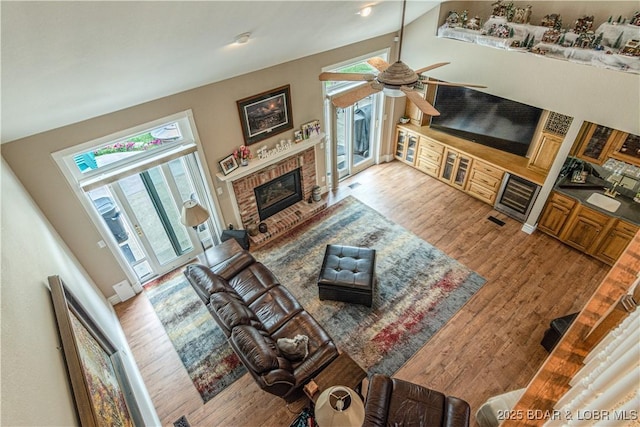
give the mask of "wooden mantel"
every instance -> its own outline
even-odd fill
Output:
[[[255,158],[256,154],[256,150],[263,147],[257,147],[251,151],[253,151],[254,158],[250,160],[248,165],[239,167],[230,173],[225,175],[219,171],[215,176],[222,182],[232,182],[249,175],[259,170],[276,163],[283,159],[302,152],[311,147],[323,142],[325,137],[325,133],[320,133],[319,135],[310,138],[299,143],[292,143],[291,147],[275,153],[263,159]]]

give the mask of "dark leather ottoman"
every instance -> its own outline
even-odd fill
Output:
[[[376,251],[372,249],[338,245],[327,245],[323,262],[318,279],[319,297],[320,301],[325,299],[372,306],[374,285],[375,285],[375,263]]]

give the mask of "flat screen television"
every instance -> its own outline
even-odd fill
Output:
[[[490,147],[521,156],[525,156],[528,150],[542,113],[541,109],[514,101],[464,87],[439,86],[437,90],[434,105],[441,115],[432,117],[430,126],[435,129]]]

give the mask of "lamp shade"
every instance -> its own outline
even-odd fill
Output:
[[[188,200],[183,203],[181,218],[181,222],[186,226],[195,227],[205,222],[209,217],[209,212],[203,207],[194,200]]]
[[[320,427],[360,427],[364,420],[364,406],[362,401],[358,395],[348,387],[340,386],[334,386],[327,389],[321,393],[317,400],[315,407],[315,417],[317,422]]]

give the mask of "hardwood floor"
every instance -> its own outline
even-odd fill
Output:
[[[330,196],[331,203],[349,195],[359,199],[483,276],[487,281],[480,291],[431,339],[394,376],[465,399],[471,406],[473,414],[489,397],[526,386],[548,355],[539,343],[551,319],[580,310],[609,270],[608,266],[575,250],[540,232],[529,235],[521,231],[522,224],[494,210],[489,206],[402,163],[395,161],[372,167],[342,183],[339,190]],[[248,373],[207,403],[203,404],[148,301],[143,293],[115,307],[137,363],[163,425],[170,425],[184,414],[192,426],[288,426],[305,403],[297,401],[288,408],[282,400],[260,390]],[[487,219],[491,215],[505,222],[503,227]]]

